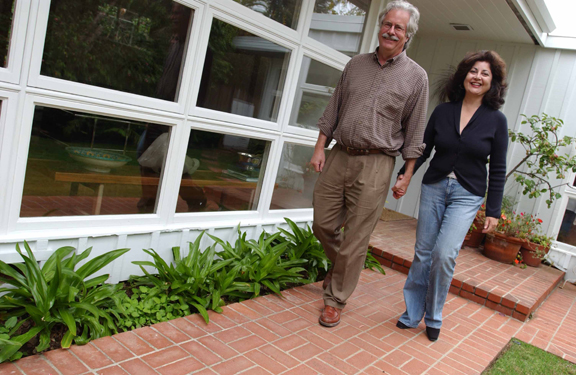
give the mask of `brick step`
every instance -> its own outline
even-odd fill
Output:
[[[500,285],[496,287],[490,287],[490,284],[483,285],[483,277],[477,278],[473,277],[470,272],[456,272],[451,284],[450,292],[463,298],[494,310],[523,322],[527,320],[531,315],[560,283],[563,279],[565,273],[550,267],[540,266],[535,273],[527,274],[527,280],[540,274],[538,278],[529,282],[520,282],[517,288],[512,285]],[[400,255],[385,251],[376,246],[370,245],[371,251],[375,258],[384,266],[398,271],[407,274],[412,263],[405,252]],[[464,248],[467,257],[474,256],[480,256],[483,263],[496,263],[494,269],[498,271],[500,280],[502,280],[502,264],[484,257],[474,249]],[[510,279],[515,278],[521,269],[510,265],[504,272],[510,272]]]

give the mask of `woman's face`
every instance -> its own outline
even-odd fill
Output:
[[[477,61],[467,74],[464,83],[464,87],[467,95],[471,95],[483,97],[490,88],[492,79],[492,73],[488,62],[481,61]]]

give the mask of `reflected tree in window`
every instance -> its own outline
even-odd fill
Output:
[[[290,50],[270,41],[228,24],[217,19],[213,19],[209,42],[204,65],[197,104],[201,107],[271,121],[276,121],[283,90],[286,73],[290,56]]]
[[[193,12],[190,8],[170,0],[140,0],[136,2],[127,0],[53,0],[51,4],[42,65],[41,74],[96,86],[173,101],[177,100],[177,91],[185,55],[188,32]]]
[[[7,66],[8,53],[12,31],[13,18],[15,6],[15,0],[4,0],[0,2],[0,57],[2,60],[2,66],[5,67]]]
[[[296,29],[302,4],[302,0],[235,0],[235,1],[276,21],[291,28]]]

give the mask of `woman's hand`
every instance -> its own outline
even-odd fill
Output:
[[[482,229],[482,233],[490,233],[494,231],[498,223],[498,218],[490,217],[486,217],[483,230]]]

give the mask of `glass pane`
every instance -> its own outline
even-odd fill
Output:
[[[300,0],[262,0],[258,1],[250,0],[233,0],[239,3],[276,21],[293,29],[296,29],[300,12],[302,1]]]
[[[285,77],[290,57],[290,50],[267,40],[235,27],[217,19],[213,19],[209,42],[202,77],[197,106],[201,107],[271,121],[276,120],[284,85]]]
[[[576,247],[576,199],[570,198],[567,205],[562,222],[560,230],[558,234],[557,239],[559,242],[563,242],[571,245]]]
[[[39,106],[35,108],[20,217],[131,214],[154,212],[157,199],[157,192],[168,146],[170,130],[169,126],[154,124]]]
[[[237,210],[256,210],[260,194],[270,143],[262,140],[202,131],[193,129],[190,136],[180,190],[179,199],[176,212],[220,211]]]
[[[312,208],[312,199],[314,187],[319,174],[309,165],[310,160],[314,151],[314,147],[285,143],[283,149],[278,173],[277,175],[270,209],[283,209]],[[326,156],[330,152],[326,149]]]
[[[170,101],[177,101],[188,36],[194,10],[169,0],[124,1],[120,3],[109,0],[61,0],[51,2],[41,73],[48,76]]]
[[[312,59],[305,56],[303,60],[302,67],[300,73],[298,89],[295,96],[295,103],[292,110],[291,123],[299,127],[317,130],[317,123],[327,105],[335,87],[341,75],[341,71]]]
[[[0,2],[0,57],[2,60],[1,62],[3,67],[7,67],[8,59],[8,55],[13,22],[13,17],[15,6],[15,0],[4,0]]]
[[[358,54],[360,49],[366,20],[371,1],[367,0],[316,0],[315,6],[309,33],[310,37],[322,43],[347,55],[352,56]]]

